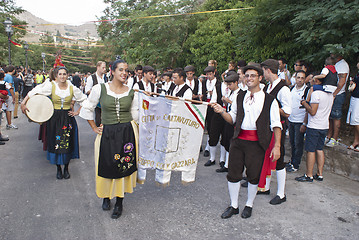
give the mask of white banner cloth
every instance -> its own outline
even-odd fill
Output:
[[[138,178],[140,182],[145,180],[146,176],[146,169],[156,169],[156,181],[161,184],[169,184],[171,171],[182,171],[182,183],[194,182],[195,178],[195,174],[204,128],[207,105],[203,104],[194,104],[181,100],[170,100],[163,97],[151,97],[139,92],[139,134],[140,138],[139,143]]]

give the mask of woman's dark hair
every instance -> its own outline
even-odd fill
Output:
[[[123,60],[122,59],[114,61],[111,67],[111,70],[114,71],[116,70],[118,64],[123,63],[127,63]]]
[[[55,75],[56,76],[57,76],[59,71],[63,69],[65,70],[68,75],[68,69],[66,67],[60,66],[62,67],[58,67],[54,69]]]

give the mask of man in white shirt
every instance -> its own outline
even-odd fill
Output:
[[[181,69],[175,69],[172,74],[172,78],[175,85],[175,87],[169,90],[169,94],[168,95],[192,100],[192,91],[190,87],[185,83],[186,73]]]
[[[285,153],[284,144],[286,133],[286,121],[291,113],[292,107],[292,97],[290,91],[285,82],[280,79],[277,74],[279,66],[278,60],[273,59],[268,59],[261,63],[264,74],[265,79],[269,81],[269,83],[263,90],[276,98],[278,102],[280,109],[281,121],[282,125],[281,148],[281,155],[277,162],[276,166],[277,182],[277,194],[270,202],[270,204],[275,205],[280,204],[286,201],[285,189],[286,173],[285,167],[284,158]],[[270,182],[271,178],[269,176],[266,182],[265,191],[259,193],[264,194],[270,194]]]
[[[211,98],[212,98],[213,90],[217,84],[217,80],[215,76],[216,68],[213,66],[207,66],[204,70],[205,75],[206,73],[206,78],[202,83],[202,101],[210,102]],[[207,108],[207,112],[205,122],[206,122],[206,126],[208,133],[208,138],[205,149],[204,153],[204,157],[206,157],[210,156],[209,136],[210,134],[211,129],[210,128],[212,119],[214,112],[212,108]],[[206,163],[209,166],[215,163],[211,161]]]
[[[221,114],[225,121],[231,124],[236,123],[235,130],[230,148],[228,172],[227,179],[231,204],[220,217],[225,218],[229,218],[233,215],[239,213],[238,204],[238,198],[243,171],[245,166],[246,168],[248,182],[248,195],[246,204],[241,215],[242,218],[250,218],[252,211],[253,203],[257,193],[258,184],[266,150],[268,149],[272,136],[272,130],[274,133],[275,143],[270,155],[275,162],[280,156],[280,147],[281,127],[278,103],[274,98],[260,89],[259,84],[263,76],[263,72],[261,68],[251,65],[247,65],[243,70],[247,80],[248,91],[240,91],[236,100],[232,104],[231,110],[228,114],[219,103],[212,103],[215,112]]]
[[[96,65],[97,69],[95,73],[87,77],[85,88],[85,92],[88,96],[90,94],[92,87],[98,83],[103,83],[107,82],[107,77],[105,76],[106,72],[106,63],[103,61],[98,61]]]
[[[337,87],[333,94],[334,100],[332,108],[329,119],[329,128],[327,138],[329,141],[325,146],[332,147],[337,146],[341,120],[342,114],[342,109],[345,99],[345,95],[346,97],[345,91],[346,83],[349,77],[349,73],[350,71],[348,63],[345,61],[341,55],[332,54],[331,56],[334,58],[336,63],[335,66],[338,76],[338,82]]]
[[[97,68],[96,72],[88,77],[87,78],[86,84],[85,87],[85,92],[88,96],[89,95],[92,89],[92,87],[96,85],[97,84],[106,83],[108,80],[106,74],[106,64],[104,61],[100,61],[96,63]],[[100,126],[101,122],[101,106],[99,103],[98,105],[95,109],[95,120],[96,126]]]
[[[185,81],[187,85],[191,88],[193,92],[193,97],[191,97],[195,100],[201,100],[202,96],[202,84],[195,76],[195,67],[191,65],[189,65],[185,67],[184,70],[186,73],[186,79]]]
[[[127,82],[127,86],[131,88],[133,88],[133,87],[135,83],[140,81],[143,77],[143,69],[142,65],[137,65],[135,68],[135,76],[131,77],[128,78]]]
[[[294,179],[301,182],[313,182],[313,178],[318,181],[323,181],[323,169],[325,160],[325,156],[323,150],[324,143],[327,132],[329,127],[329,123],[328,119],[331,111],[333,102],[333,98],[332,94],[327,92],[321,91],[314,91],[311,96],[310,105],[304,100],[300,103],[304,106],[308,113],[308,120],[303,123],[307,125],[306,130],[306,134],[305,149],[307,152],[307,167],[306,174],[300,177]],[[316,159],[317,161],[318,169],[317,174],[313,176],[313,170],[314,166]],[[303,125],[302,128],[306,128]]]
[[[228,172],[228,166],[229,154],[230,142],[233,136],[234,129],[234,125],[227,122],[225,122],[220,143],[221,145],[220,168],[215,170],[217,171],[215,172]],[[225,78],[225,82],[229,88],[230,92],[229,96],[223,96],[222,99],[223,102],[226,107],[226,112],[230,112],[231,108],[233,102],[236,101],[239,90],[241,90],[238,86],[238,81],[239,77],[238,74],[231,74]]]
[[[144,66],[143,69],[143,78],[139,81],[134,84],[133,89],[136,90],[141,90],[149,92],[156,92],[157,90],[155,84],[151,82],[154,76],[154,68],[150,66]]]
[[[292,112],[288,118],[289,122],[289,135],[291,147],[291,157],[290,166],[285,170],[288,172],[296,172],[299,168],[299,167],[303,153],[304,141],[304,132],[301,132],[300,129],[304,121],[306,110],[303,108],[301,108],[301,100],[306,99],[306,95],[309,89],[305,83],[306,73],[302,70],[298,70],[300,71],[295,72],[296,79],[296,83],[291,91],[292,99]]]

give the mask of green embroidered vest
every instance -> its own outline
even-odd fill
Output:
[[[101,123],[105,125],[129,122],[132,121],[131,108],[132,103],[134,96],[134,91],[131,89],[128,95],[120,98],[116,98],[111,96],[107,94],[107,90],[105,84],[101,84],[101,94],[100,98],[101,110]]]
[[[56,87],[54,82],[52,82],[52,90],[51,97],[54,107],[54,109],[60,110],[61,109],[69,110],[71,108],[71,104],[73,96],[73,87],[74,86],[70,85],[70,95],[65,98],[62,98],[55,94]]]

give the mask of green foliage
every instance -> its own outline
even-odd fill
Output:
[[[355,61],[359,51],[359,1],[332,0],[315,2],[306,0],[301,2],[304,6],[298,4],[297,8],[301,10],[295,13],[291,23],[295,32],[295,41],[306,49],[305,56],[310,60],[314,62],[319,59],[323,62],[330,52],[335,53],[339,53],[345,56],[350,62]]]
[[[127,60],[130,63],[150,64],[158,68],[161,68],[169,65],[175,66],[183,51],[183,45],[188,35],[188,23],[189,16],[183,16],[159,18],[153,18],[137,19],[141,17],[174,14],[189,12],[193,10],[194,4],[193,0],[177,1],[146,0],[142,1],[105,1],[112,4],[106,11],[106,19],[130,18],[131,20],[101,23],[98,28],[99,34],[102,39],[113,42],[117,45],[117,53]]]

